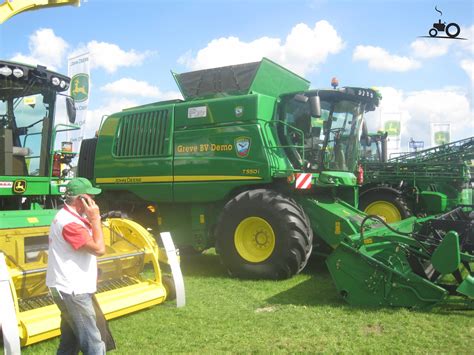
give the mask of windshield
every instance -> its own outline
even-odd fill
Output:
[[[58,139],[53,127],[56,108],[61,113],[67,113],[72,112],[71,103],[67,106],[70,110],[66,110],[66,100],[58,100],[58,109],[56,105],[57,95],[69,89],[70,79],[63,75],[53,72],[42,66],[36,66],[0,60],[0,66],[2,70],[0,77],[0,176],[50,176],[52,156],[52,141]]]
[[[46,159],[49,142],[45,141],[50,134],[43,134],[50,129],[49,124],[53,112],[50,112],[51,100],[54,105],[54,98],[49,98],[45,97],[41,94],[11,98],[0,100],[0,128],[3,137],[5,149],[11,149],[12,154],[10,159],[6,159],[2,167],[1,175],[36,176],[46,176],[48,172],[46,168],[47,163]]]
[[[345,94],[328,91],[320,91],[321,117],[311,116],[310,101],[306,95],[296,95],[284,99],[279,119],[285,123],[279,127],[280,138],[284,143],[290,159],[295,167],[311,171],[333,170],[355,172],[359,154],[359,145],[363,115],[366,104]]]

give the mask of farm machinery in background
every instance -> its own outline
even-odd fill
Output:
[[[27,11],[37,10],[49,7],[54,7],[66,5],[80,6],[80,0],[4,0],[0,5],[0,24],[4,22],[13,16],[17,14],[22,12]]]
[[[380,99],[377,91],[355,87],[309,91],[309,82],[266,58],[259,62],[209,69],[174,75],[184,99],[159,102],[127,109],[109,116],[100,127],[97,137],[82,141],[77,174],[91,179],[104,190],[98,203],[109,209],[122,208],[144,225],[172,232],[178,245],[190,245],[199,250],[215,247],[229,273],[237,277],[279,279],[290,277],[303,269],[313,251],[327,256],[327,265],[341,297],[353,305],[424,307],[454,302],[473,309],[474,281],[470,264],[474,261],[472,219],[471,208],[458,208],[441,216],[422,219],[411,218],[389,225],[378,216],[369,216],[358,210],[358,180],[354,174],[359,160],[360,137],[364,113],[376,109]],[[454,275],[449,281],[444,275]]]
[[[382,132],[371,134],[364,132],[361,139],[361,164],[364,176],[363,183],[360,188],[359,208],[367,213],[381,216],[388,222],[395,222],[413,215],[423,216],[447,212],[459,205],[473,205],[472,181],[474,177],[469,164],[474,157],[474,137],[469,138],[423,150],[409,153],[403,153],[391,158],[387,158],[387,135]]]
[[[49,227],[62,201],[60,197],[65,190],[70,170],[68,166],[75,154],[68,149],[69,145],[65,144],[58,148],[56,143],[66,138],[66,132],[79,128],[74,124],[75,112],[73,100],[64,94],[71,84],[69,78],[39,66],[33,66],[0,60],[0,253],[4,254],[8,272],[8,278],[22,345],[27,345],[59,335],[60,313],[49,294],[45,282]],[[173,286],[169,281],[165,286],[158,262],[167,258],[159,249],[154,238],[142,227],[131,220],[120,218],[109,218],[104,220],[103,228],[106,245],[106,254],[98,259],[99,274],[97,299],[107,319],[113,318],[161,303],[168,297]],[[141,274],[146,265],[151,265],[151,277],[146,278]],[[70,118],[62,122],[56,118],[57,112]]]

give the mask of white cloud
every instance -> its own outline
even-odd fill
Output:
[[[99,42],[94,40],[87,43],[86,47],[81,47],[75,50],[71,55],[72,56],[80,54],[87,51],[91,54],[91,69],[96,68],[101,68],[110,73],[114,72],[120,67],[128,67],[141,65],[146,57],[147,57],[154,53],[150,51],[138,52],[134,50],[126,51],[122,49],[116,44],[104,42]]]
[[[353,52],[353,60],[364,60],[368,61],[369,68],[380,71],[388,71],[403,72],[419,68],[421,64],[417,61],[408,57],[405,57],[391,54],[381,47],[358,45]]]
[[[413,51],[413,56],[420,58],[431,58],[441,56],[447,54],[449,49],[452,42],[448,41],[427,39],[418,39],[411,43],[411,47]]]
[[[341,51],[344,45],[342,40],[335,29],[329,22],[323,20],[316,23],[313,28],[301,23],[293,27],[283,42],[281,38],[262,37],[249,42],[245,42],[236,37],[229,37],[214,39],[203,48],[198,51],[195,57],[189,52],[180,57],[178,61],[193,70],[257,61],[263,57],[267,57],[288,68],[302,75],[309,72],[316,70],[318,65],[324,62],[330,54],[335,54]]]
[[[65,62],[66,52],[70,45],[62,38],[56,35],[52,29],[48,28],[43,28],[34,32],[29,38],[29,53],[16,53],[11,60],[34,65],[39,64],[44,65],[53,70],[57,70],[62,67]],[[128,67],[142,65],[144,59],[155,53],[152,51],[139,52],[132,49],[127,51],[112,43],[100,42],[93,40],[84,45],[78,47],[68,55],[73,56],[89,51],[91,55],[91,69],[97,68],[101,68],[110,73],[114,72],[120,67]]]
[[[66,51],[69,46],[67,42],[63,38],[56,36],[53,30],[48,28],[43,28],[34,32],[29,38],[29,54],[16,53],[11,60],[30,64],[34,65],[39,64],[44,65],[51,69],[56,70],[61,66],[65,57]]]
[[[461,64],[461,68],[466,72],[472,82],[474,83],[474,60],[464,59],[466,60],[462,60],[460,64]]]
[[[461,46],[462,49],[469,55],[474,55],[474,43],[473,45],[474,37],[474,24],[469,27],[462,27],[461,30],[459,37],[466,38],[468,39],[466,40],[462,40],[458,42]]]
[[[383,97],[381,104],[379,115],[372,115],[369,122],[369,130],[373,131],[381,128],[381,119],[386,116],[396,116],[400,118],[402,122],[402,142],[401,149],[406,152],[409,139],[413,138],[418,141],[425,141],[425,148],[430,146],[430,135],[431,123],[450,123],[451,129],[451,140],[454,141],[469,137],[474,135],[474,113],[473,108],[465,93],[455,88],[447,88],[440,90],[425,90],[409,92],[390,87],[379,88]]]
[[[134,79],[128,78],[123,78],[113,82],[105,85],[100,89],[103,91],[111,94],[128,95],[148,97],[156,97],[160,95],[158,87],[153,86],[148,83],[144,81],[139,81]]]
[[[157,87],[153,86],[148,83],[144,81],[140,81],[130,78],[123,78],[116,81],[106,84],[100,90],[115,96],[137,96],[157,99],[158,100],[164,100],[180,98],[181,99],[182,97],[180,93],[175,91],[163,92]]]

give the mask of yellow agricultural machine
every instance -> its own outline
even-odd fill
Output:
[[[106,220],[103,227],[107,248],[107,255],[98,259],[99,269],[99,279],[97,299],[107,319],[111,319],[161,303],[167,298],[167,289],[163,284],[158,259],[158,247],[153,237],[141,226],[130,220],[113,218]],[[10,282],[19,328],[22,347],[59,335],[60,314],[49,293],[45,283],[45,277],[47,262],[47,241],[50,225],[34,225],[26,228],[0,228],[0,244],[2,251],[6,256],[6,262],[11,278]],[[153,278],[143,278],[144,266],[148,263],[153,266]],[[19,212],[19,218],[31,218]]]
[[[42,9],[42,8],[62,6],[67,5],[80,6],[80,0],[4,0],[0,5],[0,24],[4,22],[13,16],[21,12]]]
[[[35,67],[12,62],[0,61],[0,252],[4,254],[8,272],[7,282],[10,286],[22,346],[27,345],[59,335],[59,311],[53,302],[45,283],[49,226],[61,203],[61,195],[68,181],[68,165],[75,153],[55,148],[55,141],[68,131],[78,127],[74,125],[75,113],[73,102],[69,97],[58,99],[69,87],[70,79],[40,66]],[[98,259],[99,275],[97,299],[107,320],[161,303],[173,292],[171,279],[164,284],[158,261],[166,261],[166,256],[159,248],[153,236],[138,224],[127,218],[104,218],[103,229],[107,248],[106,254]],[[64,112],[68,113],[69,123],[55,123],[55,114],[61,104],[65,105]]]

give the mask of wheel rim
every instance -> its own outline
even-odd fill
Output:
[[[383,201],[375,201],[367,206],[364,212],[371,215],[377,215],[385,219],[386,223],[390,223],[402,220],[402,217],[397,207],[393,204],[389,202]]]
[[[262,262],[269,258],[273,252],[275,247],[275,234],[270,224],[265,220],[259,217],[247,217],[239,223],[234,234],[234,244],[239,255],[246,261],[255,263]]]

